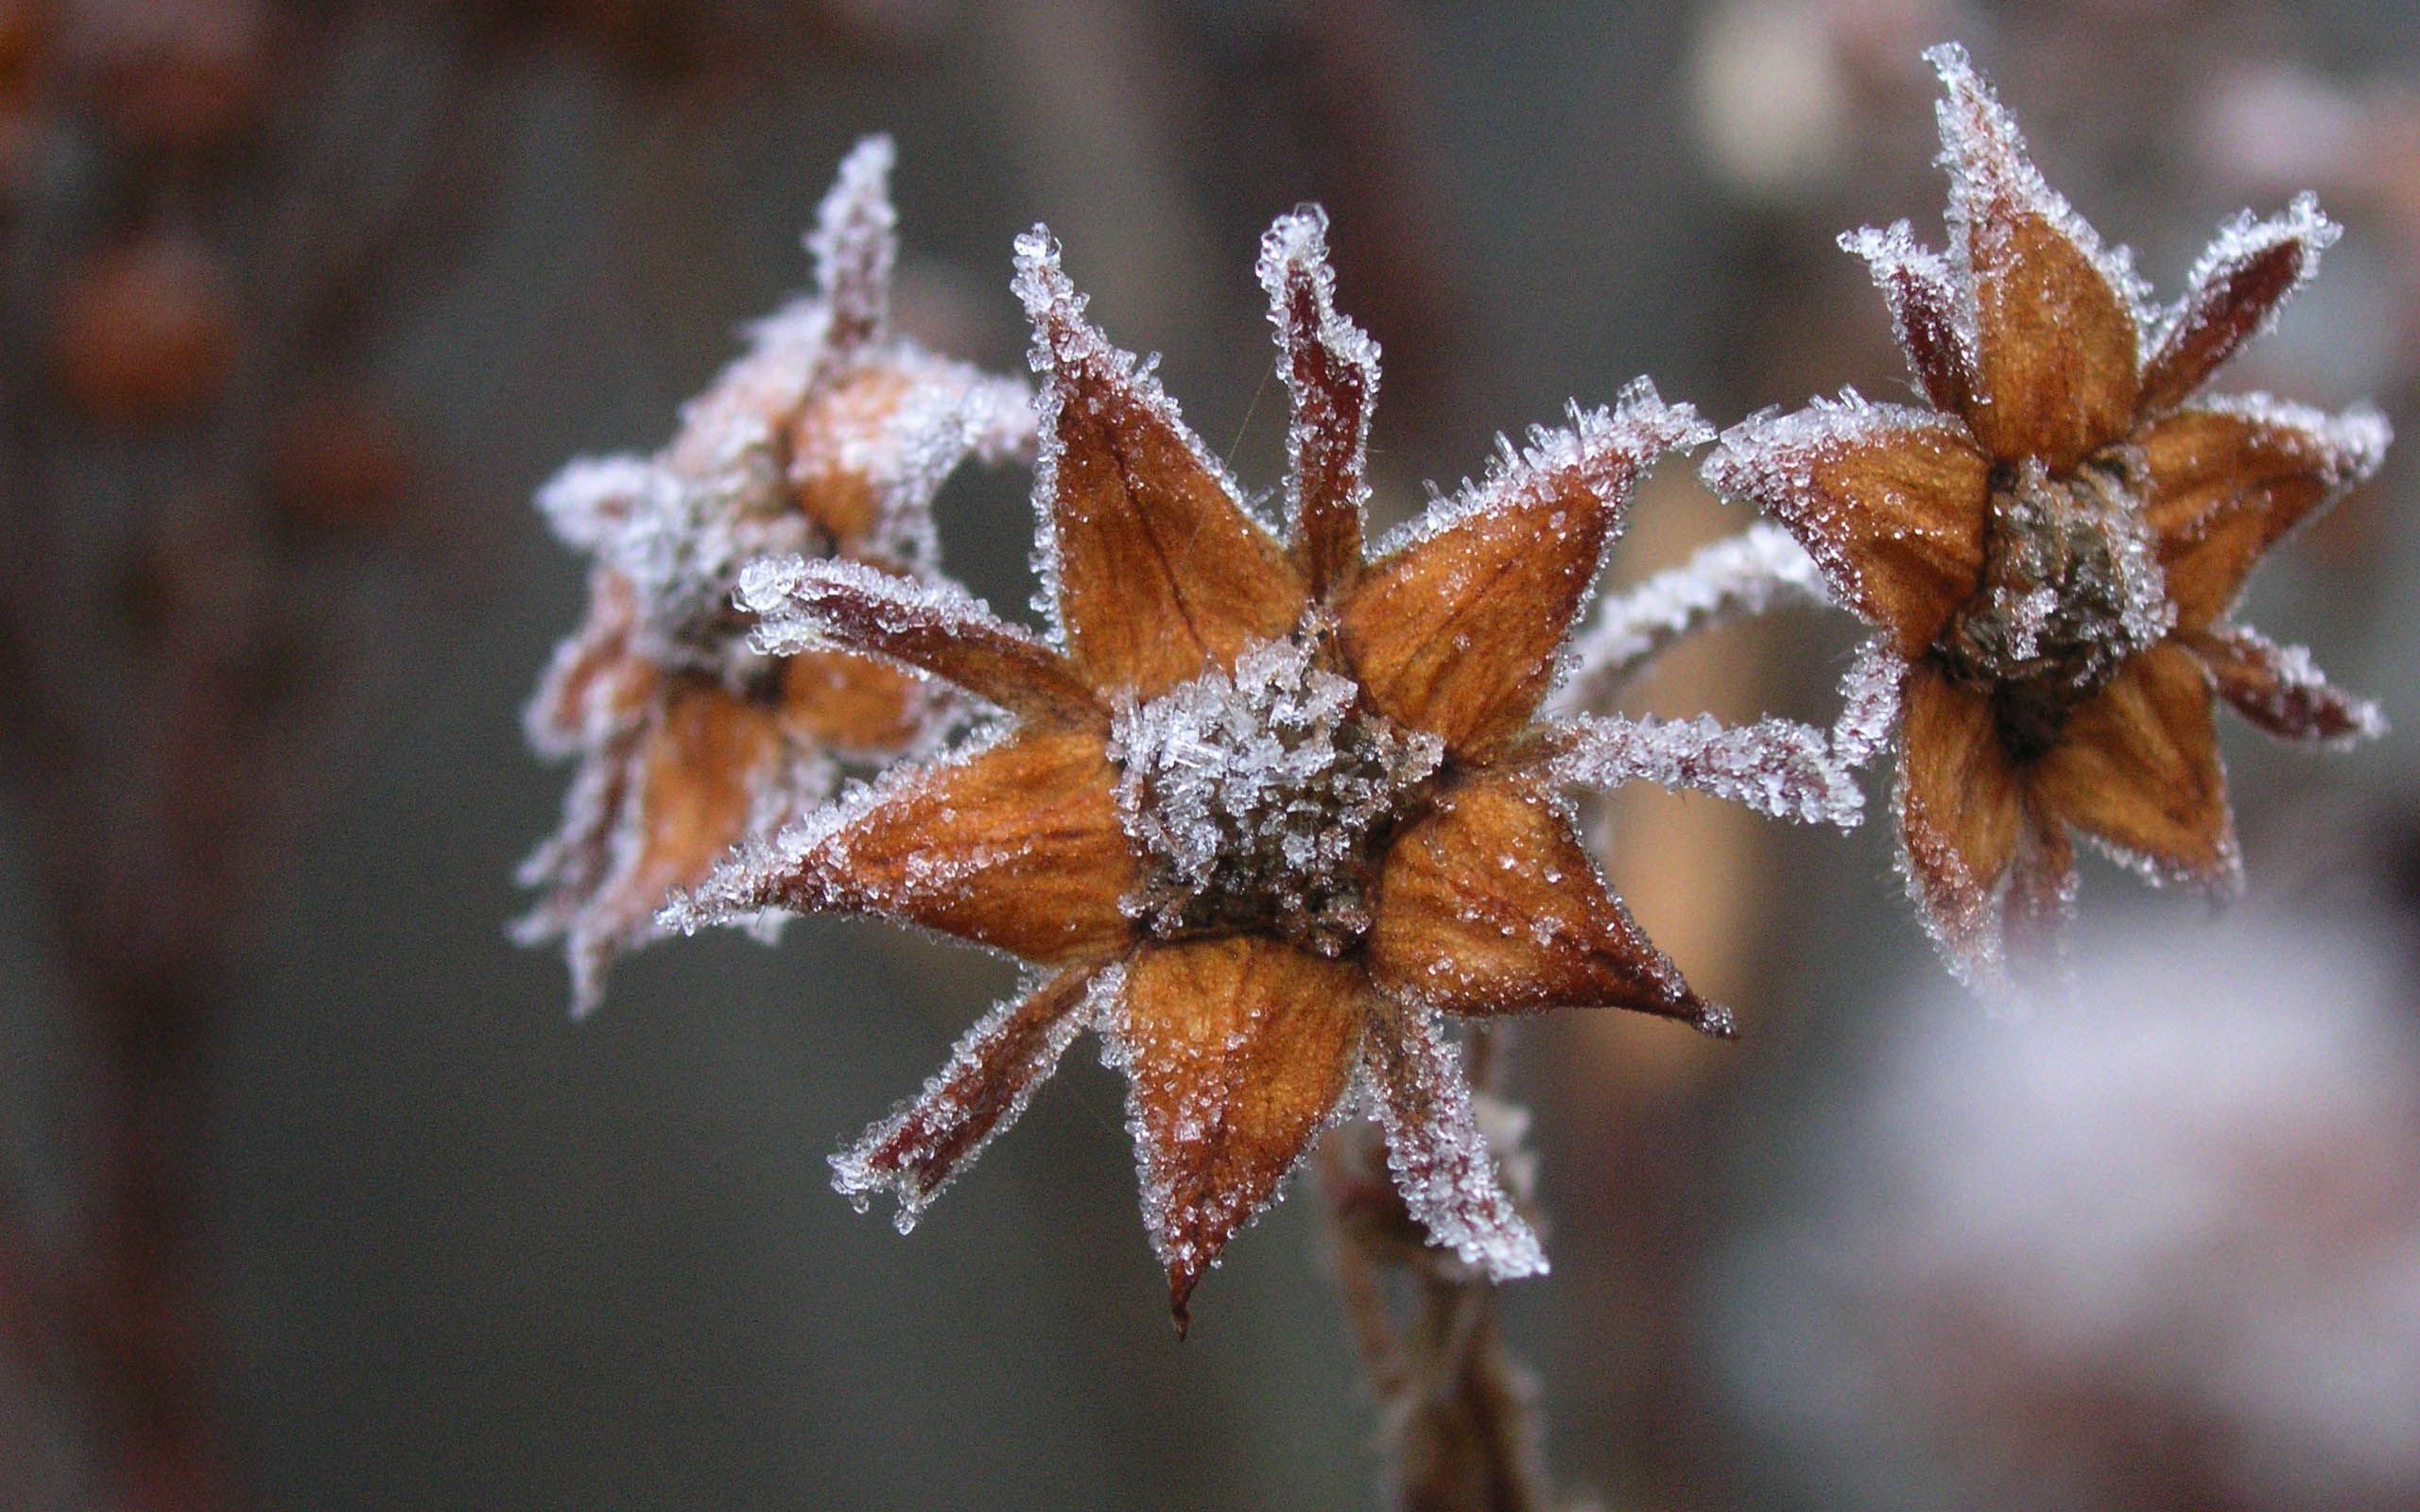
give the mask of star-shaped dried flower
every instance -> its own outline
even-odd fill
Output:
[[[1937,111],[1951,186],[1947,257],[1918,248],[1904,224],[1842,238],[1872,266],[1927,405],[1870,404],[1854,394],[1792,414],[1757,416],[1728,433],[1704,468],[1710,482],[1777,515],[1819,562],[1839,599],[1878,628],[1881,649],[1904,664],[1897,802],[1910,890],[1953,970],[1977,986],[2006,988],[2010,947],[2053,947],[2074,899],[2072,829],[2153,879],[2232,889],[2240,868],[2212,713],[2214,694],[2273,736],[2333,743],[2377,731],[2376,712],[2328,686],[2301,649],[2277,646],[2227,618],[2250,570],[2270,548],[2381,463],[2389,427],[2366,407],[2333,416],[2263,396],[2198,397],[2204,383],[2310,273],[2338,231],[2306,197],[2276,219],[2230,223],[2193,269],[2187,293],[2172,309],[2152,308],[2123,249],[2108,249],[2029,162],[2014,122],[1954,45],[1930,52],[1946,92]]]
[[[1375,345],[1334,311],[1322,217],[1315,209],[1279,219],[1260,259],[1291,402],[1288,541],[1263,526],[1150,372],[1091,325],[1045,231],[1019,239],[1017,287],[1035,328],[1034,364],[1046,377],[1037,491],[1045,595],[1060,634],[1046,643],[973,603],[843,562],[780,561],[750,570],[741,599],[766,618],[766,646],[845,645],[932,673],[1007,711],[1002,724],[941,762],[897,772],[721,868],[666,918],[691,927],[772,909],[861,913],[913,923],[1015,955],[1036,970],[1031,988],[978,1023],[925,1089],[835,1160],[838,1186],[856,1198],[891,1191],[905,1229],[981,1145],[1013,1119],[1080,1030],[1095,1028],[1127,1076],[1147,1222],[1181,1324],[1199,1276],[1276,1193],[1319,1131],[1365,1096],[1375,1108],[1407,1205],[1438,1242],[1499,1279],[1545,1269],[1540,1245],[1499,1183],[1443,1019],[1612,1005],[1729,1030],[1631,920],[1584,851],[1557,788],[1668,754],[1721,792],[1773,785],[1769,807],[1838,804],[1855,786],[1797,745],[1766,749],[1743,732],[1536,716],[1636,473],[1663,450],[1706,438],[1695,416],[1638,382],[1616,409],[1577,413],[1364,559],[1365,440],[1378,374]]]
[[[809,238],[820,288],[754,328],[750,350],[684,408],[679,435],[652,458],[619,457],[576,462],[541,490],[540,505],[564,541],[595,556],[588,623],[559,649],[527,714],[530,741],[543,754],[579,757],[561,831],[524,864],[523,882],[546,895],[515,932],[525,943],[565,940],[577,1013],[595,1006],[612,960],[654,936],[656,911],[747,834],[767,833],[831,794],[833,757],[888,759],[925,745],[942,711],[914,678],[859,658],[815,651],[771,658],[753,649],[731,596],[744,563],[776,551],[830,556],[924,580],[934,573],[929,503],[943,478],[971,454],[995,459],[1030,446],[1031,412],[1025,385],[936,357],[890,332],[889,308],[896,219],[886,194],[892,146],[872,137],[846,158]]]

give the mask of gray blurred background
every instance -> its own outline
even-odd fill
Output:
[[[735,936],[669,943],[622,965],[595,1021],[571,1024],[561,959],[507,944],[514,862],[554,826],[564,776],[523,748],[518,709],[583,601],[583,574],[527,502],[571,455],[657,446],[750,319],[806,282],[798,238],[839,156],[866,131],[898,137],[904,324],[956,355],[1022,372],[1009,240],[1046,219],[1114,338],[1164,353],[1167,387],[1251,487],[1275,486],[1284,410],[1251,264],[1260,229],[1301,200],[1328,206],[1344,305],[1386,348],[1375,463],[1392,516],[1481,466],[1494,438],[1648,374],[1720,422],[1841,386],[1906,395],[1881,301],[1833,235],[1902,217],[1941,240],[1926,44],[1962,39],[2023,122],[2047,175],[2168,294],[2222,217],[2312,187],[2348,232],[2280,327],[2220,381],[2334,406],[2369,397],[2420,440],[2420,16],[2403,4],[1762,0],[1645,7],[876,0],[363,5],[97,0],[0,7],[9,322],[0,929],[0,1503],[70,1507],[1330,1507],[1371,1503],[1374,1434],[1305,1199],[1278,1206],[1202,1287],[1181,1346],[1140,1229],[1116,1080],[1083,1053],[909,1239],[831,1194],[823,1156],[923,1080],[1011,974],[1001,964],[870,926],[801,922],[770,952]],[[2226,916],[2089,866],[2077,1006],[2012,1024],[1949,988],[1902,900],[1888,834],[1786,832],[1703,799],[1624,794],[1609,816],[1607,866],[1646,926],[1745,1029],[1736,1045],[1579,1013],[1521,1026],[1513,1082],[1533,1104],[1555,1274],[1511,1296],[1512,1345],[1539,1375],[1556,1470],[1612,1507],[2407,1507],[2420,1503],[2420,528],[2410,439],[2377,480],[2287,548],[2256,583],[2249,618],[2379,701],[2399,731],[2351,755],[2289,752],[2226,728],[2251,895]],[[1826,716],[1852,629],[1803,614],[1710,637],[1660,670],[1637,708]],[[946,563],[1003,610],[1028,600],[1027,477],[970,471],[941,501]],[[1748,522],[1673,465],[1641,492],[1615,573],[1634,576]],[[110,1282],[102,1355],[176,1361],[133,1409],[99,1408],[78,1349],[94,1255],[134,1254],[168,1279]],[[105,259],[167,243],[202,271],[133,282],[174,315],[112,315]],[[163,1234],[113,1246],[109,1194],[147,1170]],[[111,1448],[127,1431],[182,1445],[148,1480]]]

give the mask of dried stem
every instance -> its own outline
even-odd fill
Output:
[[[1379,1415],[1387,1459],[1385,1504],[1408,1512],[1547,1512],[1557,1504],[1545,1463],[1533,1381],[1506,1352],[1496,1313],[1495,1283],[1447,1251],[1433,1247],[1406,1210],[1388,1171],[1385,1147],[1374,1126],[1359,1126],[1322,1146],[1322,1186],[1336,1282]],[[1468,1043],[1469,1072],[1476,1091],[1486,1093],[1501,1058],[1482,1029]]]

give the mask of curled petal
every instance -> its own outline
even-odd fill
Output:
[[[2238,882],[2239,861],[2212,715],[2210,687],[2198,659],[2181,645],[2169,642],[2136,657],[2117,679],[2076,709],[2059,743],[2034,768],[2033,792],[2048,814],[2083,830],[2154,881],[2182,880],[2223,889]]]
[[[1871,404],[1852,393],[1796,412],[1761,414],[1728,431],[1703,469],[1708,484],[1726,495],[1750,501],[1778,518],[1814,558],[1838,596],[1870,624],[1889,631],[1901,656],[1911,659],[1931,645],[1953,612],[1974,593],[1981,576],[1991,466],[1959,421],[1907,406]]]
[[[1533,432],[1529,450],[1505,453],[1482,482],[1431,513],[1383,559],[1372,565],[1339,608],[1344,645],[1364,688],[1380,710],[1401,722],[1440,735],[1458,757],[1482,755],[1526,724],[1547,690],[1565,634],[1593,583],[1635,477],[1660,452],[1703,438],[1706,433],[1686,405],[1666,405],[1643,379],[1633,385],[1616,409],[1576,414],[1570,429]]]
[[[2145,364],[2142,406],[2151,412],[2165,409],[2186,399],[2248,340],[2269,328],[2286,299],[2314,274],[2322,252],[2339,237],[2342,229],[2319,212],[2313,196],[2299,195],[2285,215],[2256,224],[2247,213],[2226,226],[2192,269],[2187,294],[2168,318]]]
[[[1368,953],[1370,971],[1383,991],[1454,1014],[1487,1015],[1584,1005],[1611,1005],[1687,1020],[1711,1032],[1724,1032],[1729,1020],[1691,991],[1670,961],[1648,940],[1597,870],[1565,812],[1536,779],[1483,775],[1447,792],[1433,812],[1405,827],[1382,865]]]
[[[1168,1279],[1172,1312],[1183,1329],[1190,1294],[1236,1231],[1261,1211],[1336,1110],[1349,1081],[1367,1018],[1366,983],[1358,968],[1311,955],[1267,938],[1245,936],[1146,947],[1127,968],[1123,1008],[1112,1017],[1114,1052],[1130,1076],[1129,1116],[1138,1151],[1146,1224]]]
[[[2054,473],[2064,473],[2092,451],[2127,434],[2138,397],[2139,324],[2133,306],[2136,283],[2120,258],[2104,251],[2094,231],[2047,184],[2029,159],[2014,123],[1955,44],[1929,50],[1946,93],[1936,112],[1951,182],[1948,215],[1955,261],[1963,263],[1972,279],[1977,383],[1964,415],[1987,452],[2007,463],[2035,456]]]
[[[1133,355],[1115,348],[1083,318],[1084,303],[1060,267],[1056,244],[1039,228],[1017,241],[1017,287],[1035,328],[1033,365],[1047,375],[1035,497],[1045,518],[1046,579],[1074,661],[1096,688],[1129,690],[1148,699],[1211,668],[1229,669],[1242,650],[1292,630],[1307,602],[1302,581],[1280,544],[1243,508],[1234,484],[1184,423],[1174,404]]]
[[[2216,692],[2254,726],[2280,739],[2343,747],[2385,733],[2385,719],[2376,705],[2333,687],[2302,646],[2281,646],[2251,630],[2237,627],[2218,627],[2184,639],[2209,674]]]
[[[947,680],[1004,709],[1044,721],[1098,724],[1103,713],[1066,658],[1022,628],[1001,620],[956,585],[921,582],[845,560],[810,560],[793,557],[752,563],[742,574],[738,603],[760,618],[753,644],[767,655],[796,655],[822,643],[895,661]]]
[[[2005,946],[1995,899],[2016,850],[2025,810],[2020,775],[2003,752],[1989,696],[1955,684],[1921,662],[1906,680],[1898,783],[1903,864],[1911,897],[1945,961],[1962,979],[1974,986],[1996,985],[2005,979]]]
[[[1900,220],[1886,231],[1869,228],[1841,236],[1841,248],[1864,259],[1886,300],[1898,341],[1931,406],[1949,414],[1962,414],[1971,404],[1976,380],[1972,313],[1945,257],[1917,244],[1908,223]]]
[[[1378,381],[1378,348],[1369,335],[1333,309],[1334,275],[1327,259],[1325,214],[1315,205],[1278,218],[1264,237],[1257,273],[1270,300],[1270,317],[1278,334],[1280,367],[1292,404],[1288,490],[1297,555],[1315,598],[1348,581],[1361,567],[1368,430]]]
[[[2251,394],[2198,402],[2152,422],[2137,437],[2150,484],[2145,507],[2181,631],[2189,632],[2210,626],[2232,607],[2254,566],[2273,545],[2379,467],[2392,433],[2376,410],[2358,408],[2335,415]]]
[[[1460,1059],[1434,1009],[1395,1005],[1380,1010],[1371,1030],[1366,1057],[1393,1179],[1410,1215],[1424,1226],[1432,1241],[1497,1281],[1545,1274],[1549,1267],[1541,1244],[1498,1178],[1495,1160],[1473,1111],[1472,1094]]]
[[[816,266],[819,289],[831,314],[827,338],[837,350],[861,346],[880,337],[888,329],[891,277],[897,252],[896,213],[889,198],[889,179],[896,150],[887,134],[863,138],[841,163],[835,182],[819,207],[816,228],[805,238]]]
[[[1066,971],[993,1010],[959,1042],[948,1064],[927,1081],[921,1093],[872,1126],[854,1146],[831,1158],[836,1188],[862,1207],[872,1194],[888,1191],[899,1202],[894,1226],[907,1233],[936,1196],[998,1134],[1014,1123],[1079,1032],[1090,1022],[1099,1000],[1114,989],[1119,969],[1084,966]]]
[[[1112,773],[1098,733],[1055,732],[1021,735],[942,765],[907,771],[737,855],[666,912],[665,922],[686,929],[746,919],[764,909],[872,914],[920,925],[1042,963],[1097,958],[1120,947],[1129,931],[1118,902],[1134,886],[1134,861],[1115,816]]]

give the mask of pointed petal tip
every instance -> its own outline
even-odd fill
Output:
[[[1692,1027],[1706,1037],[1726,1040],[1738,1039],[1738,1031],[1734,1013],[1726,1006],[1703,1000],[1696,1000]]]
[[[1323,270],[1328,255],[1326,237],[1329,222],[1323,207],[1308,201],[1275,218],[1262,238],[1255,272],[1264,289],[1274,299],[1285,285],[1288,269],[1308,266]]]

